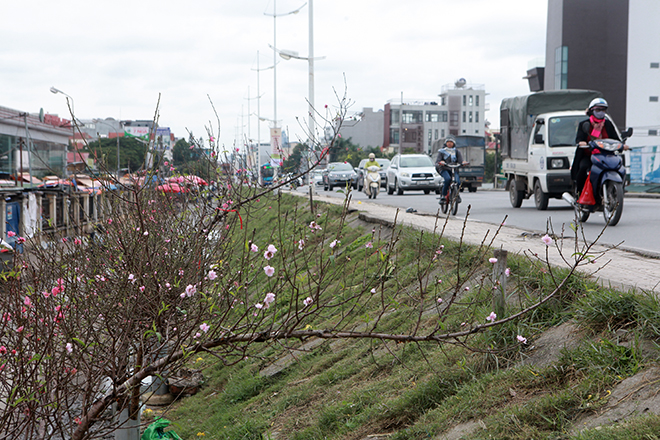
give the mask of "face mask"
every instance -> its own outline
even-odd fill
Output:
[[[600,119],[604,119],[606,114],[606,112],[604,111],[594,111],[593,114],[595,118]]]

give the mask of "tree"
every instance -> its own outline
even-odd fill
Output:
[[[475,305],[490,302],[494,283],[483,274],[491,241],[463,256],[459,243],[455,266],[450,269],[457,282],[441,285],[437,280],[437,256],[442,253],[441,236],[421,234],[413,252],[419,259],[416,291],[404,291],[398,288],[397,258],[409,258],[410,249],[397,248],[397,236],[381,240],[376,229],[342,243],[347,208],[317,207],[314,213],[302,206],[282,204],[273,190],[238,184],[228,175],[213,192],[202,187],[176,195],[161,192],[151,187],[131,187],[121,193],[107,192],[97,208],[100,220],[94,240],[50,237],[51,247],[27,240],[24,254],[15,254],[14,271],[2,274],[0,302],[0,437],[22,438],[69,438],[78,440],[102,437],[117,429],[120,422],[106,411],[113,405],[136,418],[143,379],[176,371],[197,353],[208,352],[228,366],[241,361],[254,344],[279,343],[308,338],[365,338],[383,341],[469,344],[471,336],[511,321],[549,301],[567,280],[557,280],[557,289],[515,314],[485,322]],[[417,313],[420,319],[416,328],[394,332],[388,325],[388,317],[397,313]],[[474,281],[476,296],[462,302],[465,280]],[[252,226],[260,218],[268,219],[266,228]],[[585,260],[589,247],[577,256],[576,265]],[[357,318],[366,324],[360,328],[350,327]]]
[[[191,142],[184,139],[179,139],[175,144],[173,148],[173,159],[174,165],[179,173],[196,175],[205,179],[214,179],[217,169],[211,164],[215,162],[215,156],[213,151],[209,149],[204,149],[198,141]]]
[[[290,155],[283,161],[282,168],[285,173],[298,173],[302,170],[301,166],[303,159],[303,155],[308,149],[307,143],[300,143],[295,146],[291,155]]]
[[[129,169],[129,172],[134,172],[140,169],[144,164],[147,149],[146,145],[131,137],[119,137],[120,161],[120,168],[124,168]],[[103,138],[88,144],[87,148],[90,152],[90,155],[95,158],[99,167],[113,173],[117,168],[117,139]]]
[[[384,157],[379,148],[374,147],[362,148],[358,145],[356,145],[351,142],[351,138],[346,139],[342,138],[336,138],[329,151],[329,162],[349,162],[353,167],[357,167],[362,159],[368,158],[370,153],[374,153],[378,157]]]

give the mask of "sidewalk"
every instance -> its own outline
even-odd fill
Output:
[[[458,241],[464,232],[463,241],[468,244],[479,245],[483,242],[490,243],[493,248],[501,248],[511,252],[532,256],[536,254],[545,261],[546,251],[548,260],[553,266],[566,267],[575,259],[570,255],[583,250],[584,244],[578,240],[577,247],[574,233],[570,229],[564,232],[569,236],[562,239],[558,236],[549,247],[544,244],[539,234],[531,234],[527,231],[514,227],[502,226],[497,236],[493,239],[499,225],[472,220],[468,221],[464,228],[463,221],[450,217],[437,219],[433,216],[406,212],[398,208],[363,201],[359,203],[351,201],[349,207],[360,212],[361,216],[364,220],[387,224],[399,223],[422,230],[439,232],[444,228],[444,237]],[[625,289],[633,288],[660,292],[660,259],[650,258],[628,251],[595,244],[588,254],[594,256],[593,263],[584,263],[577,269],[593,276],[602,284]],[[343,204],[343,199],[324,196],[316,193],[313,199],[327,203]],[[306,193],[291,192],[291,194],[308,197]],[[562,231],[554,231],[559,236]],[[563,258],[559,250],[563,250]]]

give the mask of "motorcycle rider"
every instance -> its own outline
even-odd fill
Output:
[[[590,141],[600,139],[614,139],[621,141],[619,136],[611,121],[605,117],[608,109],[608,104],[606,100],[602,98],[595,98],[590,103],[586,113],[589,118],[579,123],[576,138],[576,143],[578,147],[576,150],[573,163],[571,167],[571,177],[576,184],[576,188],[577,194],[580,194],[586,181],[588,173],[591,168],[591,157],[592,151],[588,148],[578,148],[581,147],[586,147]],[[627,150],[628,146],[624,144],[623,149]]]
[[[375,159],[375,154],[370,152],[369,156],[369,160],[365,163],[364,168],[364,180],[363,182],[365,194],[366,193],[369,197],[370,193],[370,186],[366,180],[367,171],[369,167],[373,166],[377,166],[380,170],[381,166]]]
[[[451,181],[451,175],[450,168],[445,165],[450,164],[458,164],[467,165],[467,162],[463,161],[462,153],[456,149],[456,141],[450,137],[445,140],[444,146],[438,152],[436,163],[436,169],[443,178],[443,184],[441,200],[441,204],[446,202],[446,198]],[[458,184],[460,185],[458,170],[455,170],[455,178]]]
[[[370,153],[368,157],[369,157],[369,160],[365,163],[364,168],[365,169],[366,169],[371,166],[378,166],[380,169],[381,165],[375,160],[375,155],[374,153]]]

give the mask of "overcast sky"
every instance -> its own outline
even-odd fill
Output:
[[[177,137],[187,137],[187,132],[206,137],[206,126],[218,130],[213,104],[220,120],[220,142],[230,148],[243,136],[257,139],[257,118],[247,112],[256,113],[259,101],[261,117],[273,119],[273,70],[255,71],[273,66],[273,0],[191,0],[187,2],[169,0],[61,1],[34,0],[3,2],[0,30],[0,106],[36,113],[42,107],[46,113],[68,116],[65,97],[48,92],[51,85],[72,96],[77,118],[153,119],[160,95],[159,125],[170,127]],[[314,56],[327,58],[315,62],[315,106],[323,115],[335,113],[338,105],[335,93],[347,96],[352,103],[348,113],[360,111],[364,106],[381,110],[388,100],[411,99],[435,100],[442,87],[462,77],[472,84],[484,84],[490,109],[486,119],[498,125],[501,98],[528,93],[527,81],[522,79],[531,60],[545,56],[547,0],[314,0]],[[306,137],[296,118],[307,124],[308,62],[277,59],[277,118],[295,141]],[[308,53],[308,4],[297,14],[277,18],[277,48],[297,51],[304,58]],[[276,0],[277,15],[298,9],[306,0]],[[268,141],[268,123],[261,122],[261,141]],[[260,101],[256,99],[258,87],[262,95]]]

